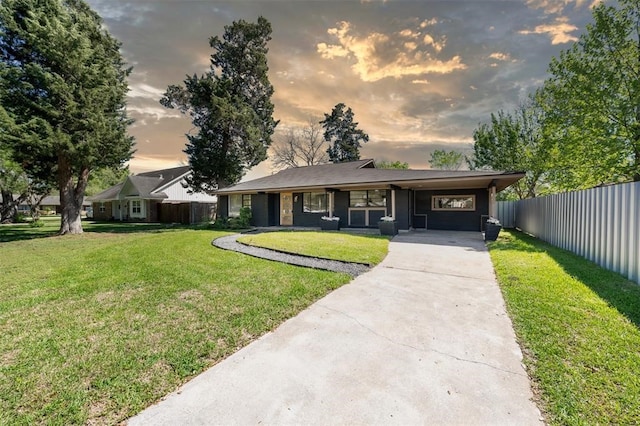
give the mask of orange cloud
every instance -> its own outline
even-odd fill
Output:
[[[542,9],[545,13],[550,14],[561,14],[564,10],[568,6],[573,4],[576,8],[584,7],[582,6],[587,5],[591,8],[595,7],[597,4],[601,3],[601,0],[527,0],[526,3],[528,7],[535,9]]]
[[[510,55],[508,54],[497,52],[495,52],[491,54],[490,53],[489,58],[504,61],[506,61],[510,59]]]
[[[399,78],[406,76],[416,76],[429,73],[446,74],[467,68],[458,55],[446,60],[434,58],[429,50],[439,53],[444,46],[444,39],[436,41],[430,36],[425,36],[420,44],[416,41],[404,42],[395,39],[388,35],[377,32],[372,32],[365,36],[355,35],[351,23],[343,21],[335,28],[330,28],[327,33],[337,39],[337,44],[317,43],[317,50],[324,59],[347,58],[356,60],[351,69],[364,81],[371,82],[380,80],[388,77]],[[416,34],[408,30],[404,30],[396,35],[407,38]]]

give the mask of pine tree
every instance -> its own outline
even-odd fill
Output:
[[[345,109],[345,103],[340,103],[335,106],[330,114],[325,114],[324,120],[320,122],[325,129],[324,136],[325,140],[331,144],[327,151],[331,162],[335,163],[353,161],[361,159],[359,150],[362,143],[368,142],[369,136],[361,130],[357,128],[358,123],[353,121],[354,117],[353,111],[349,108]]]
[[[271,24],[261,16],[255,24],[241,20],[226,27],[222,39],[217,36],[210,38],[210,45],[214,50],[209,71],[201,76],[194,75],[186,78],[183,86],[170,85],[161,100],[162,105],[169,108],[177,108],[182,112],[190,115],[198,134],[187,134],[188,142],[185,150],[192,172],[187,182],[193,191],[206,192],[235,183],[240,180],[246,171],[267,158],[267,149],[271,143],[271,137],[277,124],[272,117],[274,108],[271,99],[273,88],[268,79],[267,44],[271,37]]]

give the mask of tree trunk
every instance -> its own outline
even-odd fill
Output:
[[[0,207],[0,223],[4,223],[13,222],[15,217],[17,213],[17,205],[14,201],[13,197],[13,193],[10,191],[5,191],[3,188],[1,191],[2,200],[2,204]]]
[[[72,234],[79,234],[83,233],[81,218],[82,203],[84,198],[84,192],[87,184],[89,172],[87,168],[83,168],[78,177],[78,182],[74,186],[74,179],[69,161],[61,155],[58,162],[59,171],[58,178],[60,193],[61,215],[61,223],[59,235]]]

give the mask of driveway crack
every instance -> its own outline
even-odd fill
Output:
[[[494,370],[500,371],[508,374],[520,376],[528,378],[528,375],[501,368],[485,362],[463,358],[457,356],[452,354],[433,349],[425,349],[394,340],[386,335],[381,334],[375,330],[367,326],[355,317],[345,312],[325,305],[318,302],[318,306],[341,315],[349,319],[372,334],[391,343],[391,344],[407,348],[424,353],[436,353],[443,356],[454,359],[461,362],[476,364],[485,366]]]

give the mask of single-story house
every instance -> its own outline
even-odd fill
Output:
[[[39,205],[39,210],[41,214],[61,214],[61,207],[59,195],[46,195],[41,201]],[[39,197],[33,195],[30,200],[26,200],[20,203],[17,208],[19,213],[22,213],[26,215],[30,215],[30,204],[33,205]],[[91,202],[86,198],[84,198],[82,206],[82,210],[85,211],[91,206]],[[18,199],[19,195],[14,195],[14,199]],[[0,194],[0,204],[2,201],[2,197]]]
[[[318,227],[322,216],[340,216],[341,227],[377,227],[379,219],[384,216],[390,216],[395,219],[400,230],[423,229],[483,231],[486,219],[496,213],[496,194],[525,176],[523,172],[378,169],[372,160],[360,160],[352,162],[319,165],[287,169],[266,177],[244,182],[218,190],[218,217],[236,217],[242,207],[251,207],[253,226],[287,226]]]
[[[90,198],[92,202],[93,212],[93,218],[97,220],[107,220],[174,223],[192,224],[210,220],[215,209],[217,197],[213,195],[198,193],[192,193],[185,187],[186,183],[185,179],[191,172],[188,165],[174,168],[147,172],[129,176],[123,181]]]

